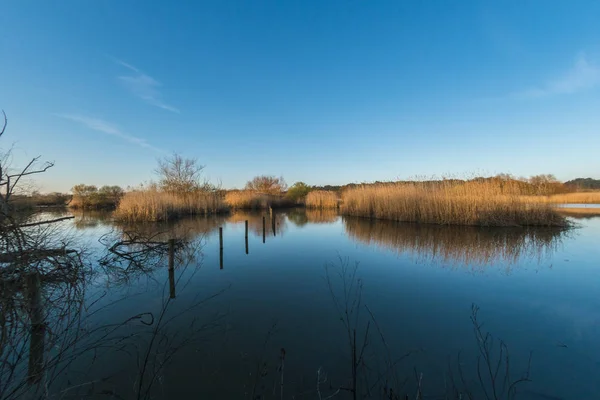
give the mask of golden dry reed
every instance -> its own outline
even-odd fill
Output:
[[[243,190],[237,191],[228,191],[225,196],[225,203],[232,208],[237,209],[262,209],[267,207],[269,199],[268,196],[254,191],[248,190]]]
[[[571,193],[559,194],[548,196],[524,196],[523,200],[527,202],[538,202],[556,204],[600,204],[600,192],[575,192]]]
[[[199,191],[187,194],[175,194],[161,191],[152,188],[147,190],[138,190],[126,193],[121,200],[117,209],[114,215],[117,220],[134,222],[135,221],[166,221],[189,215],[206,215],[221,212],[227,210],[219,194],[215,192],[203,192]]]
[[[338,195],[332,191],[319,190],[311,191],[306,197],[305,204],[307,208],[328,209],[338,208],[339,203]]]
[[[346,232],[350,238],[368,245],[376,245],[400,254],[407,253],[420,261],[447,264],[480,266],[493,264],[514,265],[525,259],[541,262],[556,251],[564,235],[565,230],[553,228],[528,228],[520,229],[492,228],[469,226],[441,226],[429,224],[401,223],[390,221],[379,221],[375,223],[363,218],[343,217]]]
[[[286,207],[294,205],[292,201],[281,196],[271,195],[262,193],[252,190],[233,190],[227,192],[225,195],[225,203],[233,209],[242,209],[251,210],[266,209],[270,207],[277,208]]]
[[[466,181],[443,180],[435,182],[418,182],[387,184],[365,185],[346,190],[342,196],[342,213],[348,215],[388,220],[449,225],[506,226],[568,226],[567,220],[553,209],[552,205],[544,203],[529,203],[521,201],[518,186],[512,185],[510,181],[494,180],[480,180]]]

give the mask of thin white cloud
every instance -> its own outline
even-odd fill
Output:
[[[176,113],[180,113],[180,109],[168,104],[162,99],[162,95],[159,89],[162,85],[161,83],[132,65],[118,59],[114,59],[114,62],[128,69],[131,73],[127,75],[119,76],[118,78],[130,92],[147,103],[160,108]]]
[[[516,94],[519,97],[543,97],[552,95],[569,94],[591,89],[600,85],[600,66],[593,63],[588,60],[585,54],[581,54],[576,60],[574,66],[562,76],[548,82],[544,85],[540,87],[530,89]]]
[[[75,114],[54,114],[55,116],[79,123],[92,130],[120,138],[128,142],[144,148],[151,149],[155,151],[161,152],[163,151],[149,144],[146,140],[123,132],[115,125],[104,120]]]

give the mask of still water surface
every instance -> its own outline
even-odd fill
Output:
[[[350,274],[356,269],[353,289],[363,286],[356,312],[351,318],[356,329],[359,352],[367,338],[358,380],[364,391],[373,388],[372,398],[380,398],[384,387],[395,387],[414,398],[420,387],[424,398],[443,398],[461,369],[467,385],[476,393],[478,344],[470,317],[473,303],[479,307],[478,318],[484,330],[507,344],[513,380],[522,377],[530,364],[530,382],[519,387],[516,399],[600,399],[600,216],[574,219],[579,227],[567,232],[545,229],[498,229],[407,224],[342,217],[330,212],[294,210],[271,215],[238,213],[225,217],[187,219],[174,224],[125,226],[113,223],[108,215],[78,215],[61,228],[72,231],[87,248],[93,271],[79,291],[84,306],[68,315],[52,310],[53,303],[46,304],[50,330],[45,360],[51,359],[71,345],[72,350],[46,384],[46,393],[55,398],[314,398],[351,398],[350,392],[336,389],[351,386],[352,356],[346,329],[334,299],[344,305],[342,267]],[[117,241],[143,239],[162,244],[169,238],[178,238],[174,272],[169,273],[167,257],[159,251],[133,261],[106,250]],[[120,252],[138,256],[147,246],[123,244]],[[393,374],[386,366],[407,353],[411,354],[394,365]],[[220,258],[219,227],[223,227],[223,252]],[[250,224],[246,249],[245,220]]]

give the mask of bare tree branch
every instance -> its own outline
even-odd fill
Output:
[[[0,137],[4,133],[7,125],[7,119],[6,114],[3,109],[2,112],[4,118],[4,121],[2,129],[0,131]]]

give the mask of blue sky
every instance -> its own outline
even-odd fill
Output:
[[[2,3],[0,15],[0,106],[9,116],[9,127],[0,144],[3,150],[13,144],[13,165],[18,165],[39,154],[57,164],[38,181],[42,191],[67,190],[76,183],[134,185],[152,179],[157,158],[175,151],[206,164],[206,176],[226,187],[240,187],[257,174],[283,175],[288,183],[301,180],[311,184],[334,184],[427,176],[489,174],[508,172],[519,176],[553,172],[560,180],[600,175],[600,1],[462,1],[458,2],[358,1],[83,1],[8,1]]]

